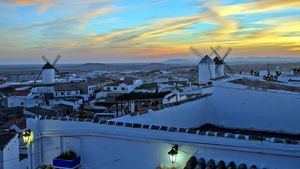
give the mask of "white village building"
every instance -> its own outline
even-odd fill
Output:
[[[35,97],[30,91],[26,90],[27,91],[15,91],[11,93],[9,93],[9,96],[7,98],[7,106],[10,107],[30,107],[39,106],[42,102],[42,101]]]
[[[112,92],[113,93],[129,93],[133,91],[136,88],[142,85],[143,83],[143,81],[139,79],[135,79],[130,77],[126,77],[121,79],[104,85],[103,90],[104,88],[104,92],[108,93]]]
[[[84,98],[84,102],[89,100],[93,97],[95,89],[95,85],[90,85],[86,82],[73,82],[71,83],[57,83],[49,85],[40,85],[32,88],[32,94],[39,97],[39,98],[46,99],[60,99],[74,97],[78,97],[80,96]]]
[[[182,101],[187,99],[187,96],[178,92],[172,92],[168,94],[163,98],[162,104],[168,104]]]
[[[16,132],[8,131],[0,131],[0,169],[18,169],[20,168],[19,155],[19,141],[18,136]]]

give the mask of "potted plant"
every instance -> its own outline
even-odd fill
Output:
[[[64,152],[59,155],[59,156],[54,159],[53,160],[53,167],[56,168],[56,167],[59,168],[68,168],[72,169],[77,167],[80,166],[80,162],[81,160],[80,156],[75,153],[74,151],[70,150],[71,151]]]
[[[42,164],[44,165],[39,166],[38,169],[52,169],[54,168],[50,165]]]

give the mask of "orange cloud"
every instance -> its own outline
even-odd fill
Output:
[[[298,6],[299,8],[300,4],[300,1],[298,0],[264,0],[260,1],[257,1],[239,4],[222,6],[217,7],[217,10],[220,11],[221,16],[228,16],[238,14],[257,13],[261,12],[265,12],[274,10],[278,10],[288,8],[294,8]]]
[[[71,8],[74,6],[85,7],[83,6],[91,5],[99,3],[105,3],[110,1],[108,0],[11,0],[11,1],[14,5],[25,6],[38,5],[38,12],[41,13],[45,12],[47,10],[51,7],[55,6],[67,8]]]
[[[300,6],[300,0],[268,0],[264,1],[255,1],[230,5],[220,5],[217,1],[204,5],[205,10],[192,16],[187,16],[161,19],[150,22],[146,24],[125,29],[113,30],[109,33],[103,34],[92,33],[88,35],[86,34],[80,34],[80,31],[90,26],[89,21],[93,18],[121,10],[111,6],[101,9],[95,9],[78,14],[73,14],[62,17],[56,21],[45,23],[40,23],[30,26],[30,28],[38,27],[42,27],[49,30],[58,30],[73,29],[62,33],[70,33],[72,37],[63,37],[55,39],[52,37],[57,37],[57,34],[44,38],[47,43],[41,43],[43,48],[49,47],[70,50],[83,50],[89,54],[100,55],[119,55],[126,55],[148,57],[172,55],[181,54],[186,56],[189,51],[189,46],[192,44],[206,48],[218,44],[230,46],[234,49],[233,54],[244,55],[248,54],[261,55],[268,53],[274,55],[283,55],[284,53],[295,56],[300,49],[300,23],[298,17],[287,17],[268,19],[253,22],[254,25],[263,25],[258,27],[243,27],[243,17],[248,17],[247,14],[270,12],[284,10]],[[64,3],[63,0],[13,0],[16,5],[38,5],[45,10],[54,5]],[[78,5],[84,5],[94,3],[103,2],[106,0],[88,0],[84,1],[74,0],[71,3]],[[198,26],[203,23],[213,25],[214,28],[204,32]],[[189,29],[196,24],[197,28]],[[237,15],[242,16],[238,19]]]
[[[12,0],[13,4],[21,6],[23,6],[38,5],[39,7],[39,8],[38,12],[41,13],[45,12],[49,7],[55,4],[55,0]]]

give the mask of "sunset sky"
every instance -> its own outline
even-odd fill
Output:
[[[207,53],[209,46],[215,46],[219,44],[225,47],[231,46],[233,50],[231,57],[300,57],[300,0],[250,0],[240,1],[236,0],[220,1],[214,0],[210,1],[188,0],[103,0],[0,0],[0,64],[25,63],[42,63],[40,57],[44,55],[53,59],[58,53],[62,55],[61,63],[110,62],[129,62],[158,61],[173,58],[191,59],[192,55],[188,48],[192,45],[197,46],[203,53]]]

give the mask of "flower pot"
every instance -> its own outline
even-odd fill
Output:
[[[53,159],[53,167],[60,168],[68,168],[72,169],[79,166],[81,161],[81,157],[79,156],[78,155],[75,159],[71,160],[67,160],[59,159],[57,158]]]

